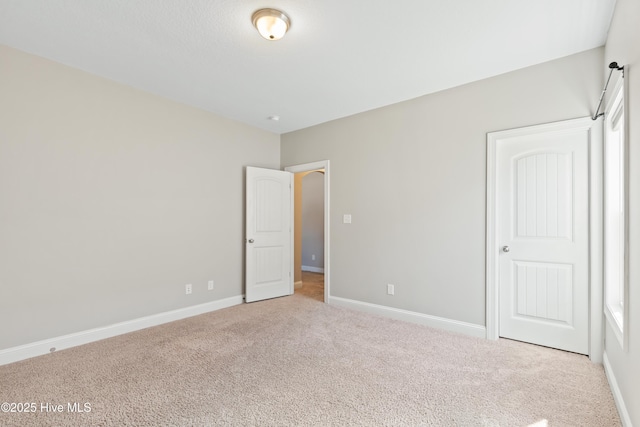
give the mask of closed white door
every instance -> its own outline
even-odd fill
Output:
[[[548,130],[538,127],[530,133],[497,140],[497,211],[499,299],[499,336],[584,354],[589,354],[589,200],[588,196],[589,182],[588,169],[590,132],[582,125],[573,129],[569,128]]]
[[[246,250],[245,295],[246,303],[293,294],[293,279],[292,274],[293,254],[292,250],[293,244],[292,221],[293,216],[292,189],[293,174],[289,172],[251,167],[246,167]]]

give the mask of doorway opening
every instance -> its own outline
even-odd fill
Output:
[[[294,282],[302,284],[294,291],[319,301],[324,302],[324,169],[308,172],[299,172],[294,175],[294,185],[295,189],[294,202],[295,209],[294,218],[294,257],[296,261],[300,260],[300,263],[294,262],[295,276],[300,275],[299,279]]]
[[[329,161],[316,162],[287,167],[284,170],[294,173],[294,292],[327,303],[329,302],[330,289],[329,226]]]

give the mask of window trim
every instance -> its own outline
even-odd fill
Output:
[[[624,73],[629,72],[626,66],[613,90],[605,111],[603,131],[604,137],[603,158],[604,162],[603,177],[603,188],[604,192],[603,203],[604,237],[603,242],[606,246],[607,234],[607,185],[606,181],[607,173],[606,163],[607,159],[607,141],[610,126],[612,121],[618,122],[622,113],[624,121],[620,130],[622,134],[622,160],[623,174],[621,178],[623,187],[622,194],[623,210],[621,247],[622,253],[620,272],[622,283],[613,284],[617,287],[621,285],[622,289],[619,289],[615,295],[622,303],[611,304],[611,298],[612,291],[607,283],[607,271],[608,265],[606,251],[603,251],[604,295],[604,312],[607,322],[614,333],[618,342],[624,351],[628,351],[629,301],[629,282],[628,278],[629,268],[628,258],[629,254],[629,166],[628,109],[628,89]]]

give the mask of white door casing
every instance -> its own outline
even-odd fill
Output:
[[[245,301],[251,302],[293,294],[293,233],[292,229],[293,207],[293,194],[292,189],[293,175],[289,172],[251,167],[246,167],[246,220],[245,243],[246,264],[245,281]]]
[[[590,199],[589,153],[594,138],[592,121],[587,118],[488,134],[488,169],[487,232],[487,338],[504,337],[590,355],[590,287],[592,270],[589,263],[590,249]]]

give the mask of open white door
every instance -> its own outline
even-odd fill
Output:
[[[246,279],[245,296],[246,302],[251,302],[293,294],[292,257],[293,236],[292,227],[293,206],[292,199],[292,186],[293,174],[289,172],[251,167],[246,167],[246,241],[245,245],[246,261]]]

